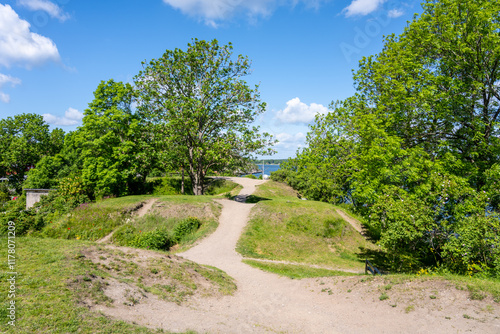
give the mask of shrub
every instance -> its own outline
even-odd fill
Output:
[[[160,180],[155,180],[154,184],[153,195],[181,195],[182,179],[178,177],[165,177]],[[184,178],[184,194],[189,195],[193,195],[191,181],[189,177]]]
[[[150,249],[163,250],[167,250],[175,244],[175,243],[170,236],[167,230],[163,229],[156,229],[151,231],[137,234],[130,244],[130,246],[139,248]]]
[[[25,194],[15,200],[9,201],[5,206],[5,211],[0,214],[0,235],[4,235],[7,234],[8,228],[8,222],[11,221],[15,222],[16,231],[15,231],[17,236],[26,234],[29,230],[34,228],[35,224],[35,220],[34,218],[35,212],[32,210],[26,210],[26,199]]]

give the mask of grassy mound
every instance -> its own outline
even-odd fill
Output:
[[[253,209],[251,218],[244,233],[238,243],[237,251],[246,257],[303,263],[341,268],[362,270],[364,265],[358,258],[357,254],[361,248],[375,247],[366,240],[336,213],[334,206],[321,202],[301,200],[292,189],[281,183],[270,181],[258,187],[253,197],[259,199],[257,206]]]
[[[50,222],[40,233],[43,237],[97,241],[114,231],[112,241],[118,245],[142,248],[169,250],[171,246],[178,245],[183,249],[191,245],[197,240],[214,231],[218,225],[218,217],[220,213],[220,205],[213,201],[213,196],[161,196],[157,197],[142,195],[107,199],[95,203],[83,204],[57,220]],[[155,201],[154,205],[146,216],[138,217],[135,213],[148,201]]]
[[[147,254],[160,254],[138,264],[132,261],[136,256],[133,250],[129,252],[105,248],[88,241],[43,239],[27,237],[16,238],[16,269],[18,273],[16,281],[16,326],[14,332],[7,322],[7,297],[0,302],[0,332],[33,333],[157,333],[158,331],[120,321],[113,320],[89,309],[92,305],[113,305],[123,300],[114,300],[106,295],[106,290],[114,284],[125,284],[130,287],[121,298],[132,304],[140,302],[138,295],[153,293],[164,299],[181,302],[193,294],[218,295],[232,293],[235,287],[231,279],[221,271],[153,252]],[[7,269],[5,260],[0,266],[0,287],[5,296],[7,289]],[[1,247],[0,257],[7,260],[7,247]],[[7,245],[7,238],[1,238],[0,243]],[[200,285],[201,281],[210,283],[210,287]]]

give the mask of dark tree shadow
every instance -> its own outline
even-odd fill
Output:
[[[383,251],[379,250],[368,249],[360,246],[360,252],[356,254],[359,260],[364,262],[366,260],[370,261],[371,264],[384,274],[388,273],[392,267],[392,263],[387,253]]]
[[[253,204],[257,203],[261,201],[267,201],[272,199],[257,196],[253,195],[238,195],[232,198],[232,199],[238,202],[245,203]]]

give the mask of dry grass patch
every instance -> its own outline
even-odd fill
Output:
[[[103,277],[89,276],[88,281],[94,286],[99,285],[101,291],[94,296],[83,295],[82,303],[89,303],[93,305],[99,304],[101,300],[105,300],[107,305],[118,303],[134,306],[152,293],[164,300],[181,304],[187,301],[191,296],[206,297],[216,297],[231,294],[236,290],[236,286],[232,278],[220,270],[210,267],[202,266],[170,254],[119,247],[101,247],[95,246],[81,252],[81,261],[86,261],[88,266],[93,267],[100,272],[104,273]],[[87,285],[84,279],[83,286]]]

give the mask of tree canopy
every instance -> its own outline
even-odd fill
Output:
[[[286,180],[310,197],[337,203],[349,203],[363,216],[369,233],[390,255],[386,266],[394,270],[414,270],[424,266],[444,265],[455,271],[500,275],[499,197],[500,167],[499,117],[500,111],[500,2],[494,1],[427,0],[421,16],[415,18],[400,36],[388,36],[380,54],[361,59],[359,70],[354,75],[357,91],[353,97],[331,104],[331,114],[318,116],[307,137],[308,147],[287,163],[275,178]]]
[[[19,192],[25,179],[25,176],[29,169],[45,156],[55,155],[62,148],[64,133],[61,129],[54,129],[51,133],[49,130],[49,125],[45,123],[42,116],[34,114],[21,114],[15,116],[0,120],[0,175],[9,177],[11,185]]]
[[[250,61],[244,56],[232,57],[232,44],[220,46],[216,40],[208,42],[195,39],[185,51],[180,49],[168,50],[159,58],[143,64],[144,68],[134,79],[140,95],[139,108],[155,129],[157,141],[168,160],[164,163],[173,162],[186,170],[191,179],[194,194],[199,195],[204,192],[203,181],[208,170],[218,171],[249,159],[253,153],[269,153],[267,147],[274,142],[268,133],[260,134],[258,128],[251,126],[256,116],[265,111],[265,103],[261,102],[258,86],[252,88],[241,78],[250,74]]]

